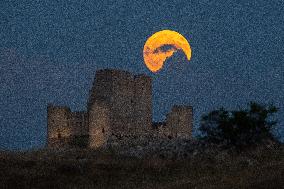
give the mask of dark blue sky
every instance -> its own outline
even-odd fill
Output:
[[[205,0],[193,1],[187,0],[181,1],[109,1],[105,0],[73,1],[11,1],[1,0],[0,6],[0,149],[23,149],[44,146],[46,138],[46,106],[48,102],[69,106],[74,110],[84,109],[95,71],[102,68],[115,68],[127,70],[136,73],[145,73],[153,77],[154,120],[163,120],[165,115],[173,104],[191,104],[194,108],[195,127],[199,126],[200,114],[222,106],[229,108],[243,107],[251,100],[267,103],[273,103],[282,109],[277,116],[281,128],[284,123],[284,1],[268,1],[254,0],[237,1],[227,0],[221,1]],[[156,75],[149,72],[143,62],[142,49],[147,38],[155,32],[164,29],[168,29],[177,31],[187,38],[192,48],[192,61],[187,62],[183,53],[178,53],[167,61],[164,69]],[[283,129],[276,132],[284,134]]]

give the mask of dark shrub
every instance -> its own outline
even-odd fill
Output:
[[[223,108],[213,111],[206,115],[202,116],[200,128],[203,138],[213,143],[222,144],[239,147],[255,144],[268,140],[276,141],[271,131],[276,124],[276,121],[270,120],[272,115],[277,112],[277,108],[273,106],[266,106],[251,102],[249,108],[249,109],[240,110],[236,111],[228,111]]]

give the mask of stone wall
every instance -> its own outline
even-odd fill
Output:
[[[112,81],[113,91],[111,95],[111,105],[112,127],[113,132],[118,133],[120,132],[129,133],[133,130],[133,122],[135,118],[134,115],[134,85],[135,87],[134,79],[133,75],[131,73],[124,71],[112,70]]]
[[[83,112],[71,112],[70,108],[63,106],[56,106],[49,104],[48,107],[48,116],[47,121],[48,119],[48,147],[55,148],[60,147],[83,146],[82,144],[86,145],[88,141],[89,130],[88,129],[88,120],[87,113],[82,111]]]
[[[135,122],[136,131],[142,133],[151,128],[152,124],[152,81],[151,77],[144,75],[138,75],[134,77],[136,78],[135,79],[134,100]]]
[[[81,111],[77,112],[71,112],[70,115],[70,126],[72,130],[72,135],[79,136],[84,136],[88,135],[88,121],[87,112]]]
[[[177,106],[173,106],[170,113],[168,115],[167,113],[166,121],[166,125],[171,133],[172,135],[172,137],[191,138],[192,134],[193,120],[193,116],[192,107],[190,106],[179,106],[175,105]]]
[[[96,100],[103,101],[107,102],[110,107],[110,125],[111,129],[114,134],[133,134],[137,132],[141,128],[150,128],[152,120],[152,91],[151,78],[144,75],[140,75],[136,76],[126,71],[117,70],[109,69],[97,70],[88,103],[89,108]]]
[[[87,107],[88,111],[90,107],[96,100],[103,100],[110,103],[113,91],[112,82],[113,79],[111,70],[98,70],[96,73],[91,90],[90,90],[88,102]]]
[[[168,114],[165,122],[159,123],[156,127],[152,125],[152,81],[151,77],[144,75],[134,75],[126,71],[107,69],[97,71],[90,93],[87,105],[87,111],[75,112],[71,112],[68,107],[48,105],[48,146],[72,145],[87,146],[91,148],[99,148],[104,146],[111,141],[123,144],[135,139],[138,143],[143,140],[146,144],[148,139],[153,138],[157,138],[160,140],[170,140],[174,138],[182,138],[186,139],[191,138],[192,126],[192,106],[174,106]]]
[[[165,138],[169,139],[173,138],[173,134],[171,129],[165,125],[162,126],[157,129],[157,135],[161,138]]]
[[[68,107],[62,106],[55,106],[51,104],[49,104],[47,110],[47,115],[48,129],[47,133],[48,137],[48,146],[51,147],[55,145],[62,145],[60,144],[61,142],[64,146],[68,140],[67,139],[68,137],[69,139],[72,134],[72,129],[69,122],[70,118],[70,110]]]
[[[105,145],[111,133],[110,128],[109,106],[107,102],[96,100],[98,101],[94,101],[92,105],[91,105],[88,114],[89,112],[88,118],[89,116],[89,147],[92,148],[97,148],[101,147]]]

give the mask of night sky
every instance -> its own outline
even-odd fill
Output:
[[[241,1],[226,0],[222,1],[205,0],[193,1],[187,0],[181,1],[110,1],[106,0],[70,1],[41,1],[37,0],[25,1],[16,1],[0,0],[0,149],[24,149],[41,147],[45,145],[46,139],[46,107],[49,102],[61,105],[68,105],[73,110],[83,110],[97,69],[114,68],[126,70],[135,73],[144,73],[153,77],[153,112],[155,121],[162,121],[173,104],[191,104],[194,109],[194,123],[197,128],[202,114],[219,107],[232,108],[246,107],[247,103],[252,100],[265,103],[272,103],[280,108],[278,115],[279,127],[283,128],[284,122],[284,1],[249,0]],[[167,60],[163,70],[155,74],[151,73],[143,63],[143,46],[147,39],[154,33],[164,29],[175,30],[183,35],[190,43],[192,50],[192,57],[189,63],[183,53],[179,52]],[[284,136],[284,129],[275,131],[279,135]]]

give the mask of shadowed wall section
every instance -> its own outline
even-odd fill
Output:
[[[77,111],[79,112],[70,112],[70,122],[72,130],[72,135],[78,136],[78,135],[82,136],[81,135],[85,136],[88,135],[88,117],[87,112],[81,111]]]
[[[150,129],[152,125],[152,81],[151,77],[144,75],[136,75],[135,78],[134,100],[134,102],[135,124],[137,132],[143,132]]]

